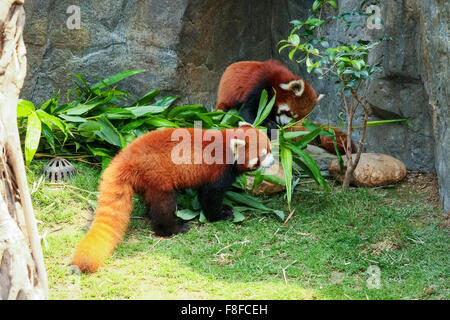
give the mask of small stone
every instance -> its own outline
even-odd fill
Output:
[[[285,186],[280,184],[274,183],[265,180],[253,190],[253,195],[269,194],[279,192],[285,190]],[[268,175],[272,175],[277,177],[285,181],[284,171],[280,163],[276,163],[269,168],[264,170],[262,174]],[[247,175],[247,190],[252,190],[254,182],[254,176]]]
[[[369,187],[382,186],[394,184],[399,182],[405,178],[407,173],[405,164],[399,160],[389,155],[372,153],[362,153],[360,160],[353,174],[353,178],[351,184],[358,186],[364,186]],[[338,160],[332,160],[329,164],[328,169],[329,173],[335,178],[341,182],[344,180],[345,170],[341,174]],[[346,164],[346,160],[344,156],[344,168]],[[355,159],[356,153],[351,156]]]
[[[320,171],[326,171],[328,167],[329,162],[334,159],[337,159],[337,156],[328,152],[328,151],[320,147],[314,145],[308,144],[305,150],[306,154],[307,153],[315,160],[318,167]]]

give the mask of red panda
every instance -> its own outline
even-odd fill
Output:
[[[222,130],[180,129],[168,129],[152,131],[138,138],[114,157],[102,175],[99,187],[99,198],[94,220],[87,234],[82,238],[75,251],[73,258],[73,265],[78,266],[82,272],[95,272],[123,238],[128,225],[132,209],[132,197],[135,192],[142,195],[147,205],[153,228],[157,235],[165,236],[189,231],[188,223],[179,223],[175,215],[176,205],[176,191],[186,188],[198,188],[199,203],[208,221],[233,220],[233,211],[231,207],[222,204],[223,197],[238,175],[245,171],[256,170],[259,166],[270,167],[274,161],[270,148],[270,142],[266,134],[246,123],[241,123],[239,128]],[[208,161],[208,152],[215,161]],[[178,142],[181,136],[184,140],[184,145]]]
[[[278,61],[272,60],[262,62],[254,61],[244,61],[234,63],[227,67],[221,78],[218,89],[216,110],[222,110],[227,111],[233,109],[239,109],[243,105],[240,115],[248,122],[253,123],[257,115],[261,93],[264,89],[268,92],[270,100],[273,91],[273,87],[276,91],[276,97],[274,106],[271,113],[263,124],[267,129],[270,137],[270,129],[277,129],[277,124],[282,125],[288,124],[292,119],[297,120],[303,119],[311,112],[323,95],[317,96],[316,92],[307,81],[295,75]],[[322,144],[321,146],[331,153],[335,153],[331,137],[320,137]],[[346,143],[346,134],[339,130],[335,130],[338,137],[338,148],[343,151],[343,144]],[[356,149],[352,140],[352,152]]]
[[[333,129],[335,133],[336,137],[337,147],[340,154],[344,154],[347,147],[347,135],[342,131],[337,129]],[[320,136],[320,147],[326,150],[331,153],[335,154],[335,151],[332,137],[326,137]],[[287,131],[303,131],[307,130],[301,124],[297,124],[287,129]],[[351,151],[352,153],[356,152],[356,147],[352,139],[351,144]],[[316,141],[311,141],[310,144],[316,145]],[[293,139],[294,141],[299,140],[301,137]],[[322,124],[316,122],[317,125],[322,126]]]

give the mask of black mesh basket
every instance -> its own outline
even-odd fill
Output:
[[[49,161],[43,168],[43,172],[47,180],[53,183],[58,183],[63,181],[67,181],[68,178],[72,178],[75,174],[75,169],[73,165],[67,160],[63,158],[58,157]]]

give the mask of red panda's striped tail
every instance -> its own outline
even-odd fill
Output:
[[[103,264],[104,260],[110,256],[117,243],[121,241],[127,228],[129,222],[133,204],[132,201],[133,191],[131,186],[118,181],[117,167],[110,165],[103,173],[99,188],[100,193],[95,217],[90,229],[77,246],[72,263],[77,266],[84,272],[94,272]]]

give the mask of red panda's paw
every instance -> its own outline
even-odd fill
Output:
[[[172,236],[172,235],[181,233],[185,233],[189,231],[190,227],[188,223],[182,223],[169,227],[171,228],[165,227],[154,227],[154,231],[157,236],[166,237]]]
[[[186,233],[190,230],[190,226],[189,223],[183,223],[179,225],[179,232],[176,233]]]
[[[233,221],[234,219],[234,212],[232,207],[227,205],[223,205],[222,207],[221,216],[221,220]]]

